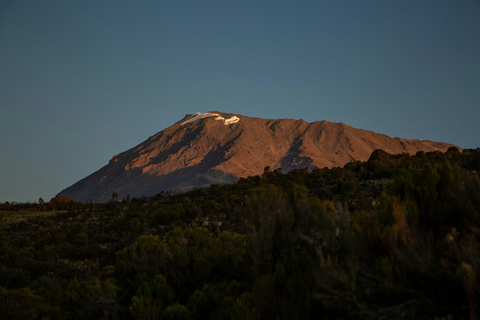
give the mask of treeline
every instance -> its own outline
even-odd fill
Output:
[[[480,289],[480,181],[477,172],[480,168],[480,149],[459,151],[452,147],[445,153],[436,152],[390,155],[380,150],[375,151],[367,162],[352,162],[341,168],[312,170],[295,170],[285,174],[267,167],[262,175],[245,178],[233,185],[217,185],[180,194],[161,193],[149,198],[119,200],[114,193],[110,202],[102,204],[63,202],[64,210],[48,217],[34,218],[0,227],[0,318],[5,319],[364,319],[477,319],[477,299]]]
[[[63,211],[67,210],[84,208],[86,206],[77,201],[73,201],[67,197],[60,194],[49,200],[49,202],[46,202],[40,197],[37,203],[28,202],[24,203],[14,202],[8,202],[0,203],[0,210],[5,211],[13,211],[11,212],[26,211],[34,212],[37,211],[53,211],[58,210]],[[90,203],[88,204],[90,207],[94,204]]]

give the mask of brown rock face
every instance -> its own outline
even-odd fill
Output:
[[[260,174],[267,165],[272,169],[282,168],[283,172],[306,167],[313,169],[327,167],[342,166],[351,161],[366,161],[374,149],[381,149],[391,154],[404,153],[414,154],[418,151],[445,151],[453,145],[439,142],[395,138],[365,130],[357,129],[344,124],[321,121],[310,123],[303,120],[283,119],[270,120],[216,112],[202,114],[186,115],[184,119],[151,137],[139,145],[112,158],[108,164],[96,172],[60,192],[72,200],[102,202],[109,200],[115,191],[121,199],[129,193],[132,197],[149,196],[165,190],[184,191],[194,187],[202,187],[217,183],[232,183],[241,177]]]

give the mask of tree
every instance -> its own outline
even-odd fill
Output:
[[[39,201],[40,211],[43,211],[44,207],[44,201],[40,196]]]

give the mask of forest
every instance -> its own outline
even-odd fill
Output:
[[[112,200],[105,203],[80,203],[61,196],[36,203],[0,203],[0,319],[304,319],[478,319],[478,299],[480,292],[480,148],[462,150],[451,148],[446,152],[419,152],[414,155],[403,154],[391,155],[376,149],[367,162],[350,162],[342,168],[302,169],[286,173],[266,167],[262,175],[239,179],[235,184],[213,186],[178,194],[163,192],[149,198],[120,198],[112,189]]]

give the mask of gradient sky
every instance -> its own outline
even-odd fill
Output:
[[[215,110],[265,118],[301,118],[307,121],[327,120],[402,138],[419,138],[456,144],[464,148],[480,148],[480,1],[387,1],[64,1],[21,1],[7,0],[0,3],[0,201],[37,202],[40,196],[47,201],[57,193],[107,164],[112,156],[131,148],[183,118],[185,114]]]

